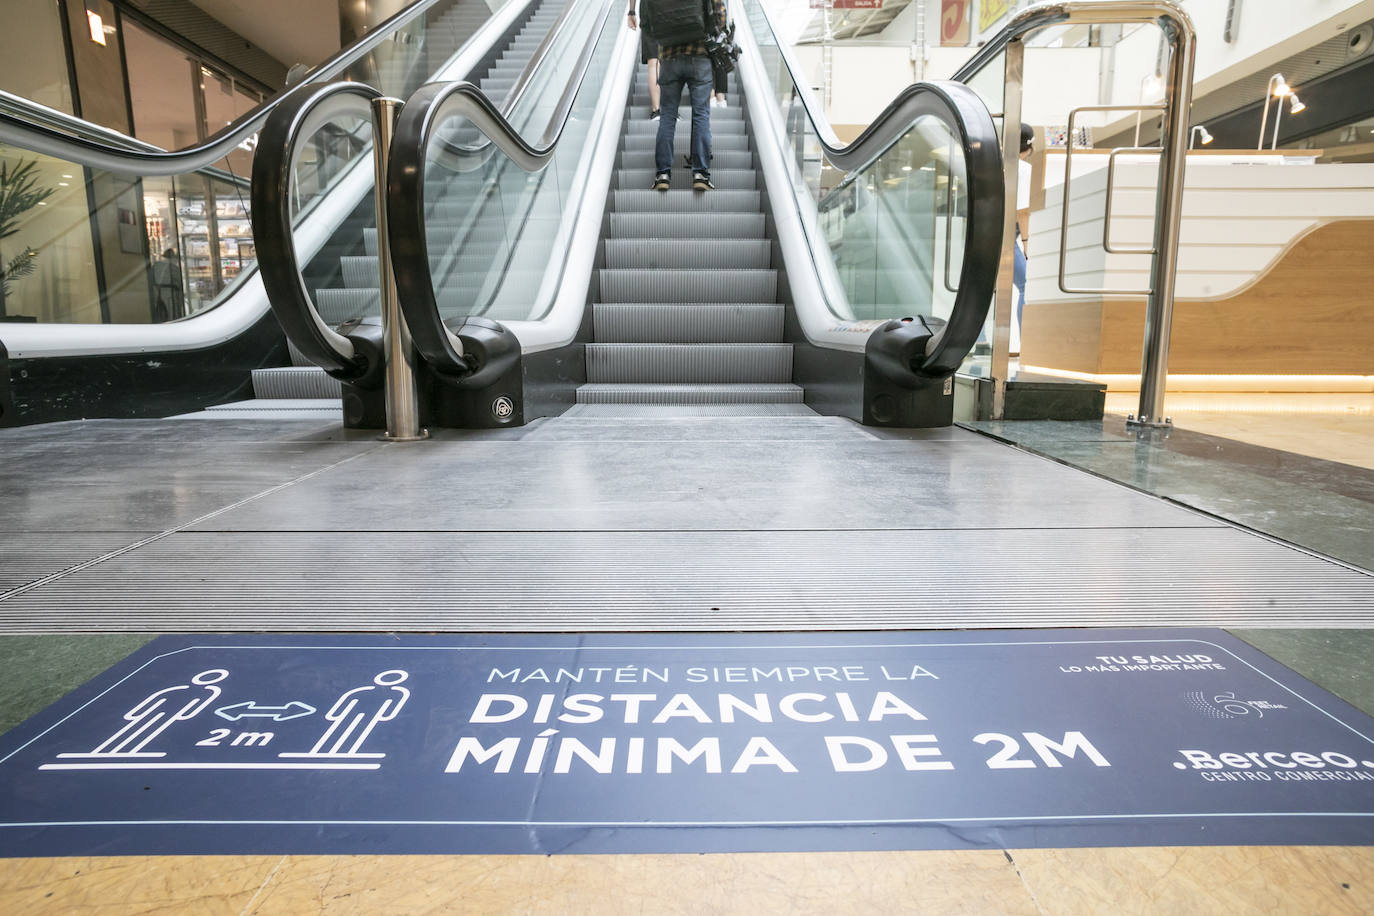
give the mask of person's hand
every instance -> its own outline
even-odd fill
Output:
[[[632,30],[637,30],[638,28],[636,14],[632,11],[628,13],[629,27]]]

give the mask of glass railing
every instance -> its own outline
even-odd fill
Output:
[[[586,141],[604,87],[610,76],[610,59],[623,23],[622,17],[606,15],[608,0],[577,3],[548,55],[549,65],[540,69],[507,120],[527,145],[537,150],[557,142],[543,167],[531,172],[489,143],[455,108],[445,105],[437,111],[431,142],[424,152],[425,202],[424,232],[435,302],[443,318],[474,315],[500,320],[537,320],[551,308],[563,262],[557,253],[567,249],[567,239],[581,203],[577,177],[586,164]],[[463,149],[482,148],[483,155],[464,154]],[[559,112],[560,104],[568,109],[565,120]],[[584,67],[585,75],[577,82],[578,71]],[[590,62],[581,60],[589,48]]]
[[[750,29],[780,118],[794,194],[801,205],[802,227],[808,237],[831,315],[842,321],[881,321],[900,317],[950,318],[960,282],[969,214],[968,167],[963,147],[948,116],[938,112],[917,115],[884,146],[846,173],[830,163],[803,99],[810,90],[797,84],[785,50],[780,44],[762,0],[743,0],[744,20]]]
[[[223,127],[219,134],[246,132],[242,140],[209,167],[166,175],[166,168],[100,168],[79,162],[100,161],[99,154],[68,159],[22,148],[26,127],[14,117],[15,105],[8,102],[0,138],[0,322],[157,324],[198,315],[225,300],[257,264],[248,184],[257,138],[250,113]],[[394,30],[407,40],[378,42],[369,34],[368,47],[349,63],[349,77],[402,98],[451,62],[467,41],[510,0],[425,0],[410,7],[419,13]],[[297,157],[293,207],[301,217],[370,155],[370,125],[358,117],[345,117],[321,125]],[[100,139],[109,132],[93,127],[76,141],[156,157],[163,151],[131,138]],[[72,122],[34,110],[34,124],[51,133],[34,147],[51,150]]]

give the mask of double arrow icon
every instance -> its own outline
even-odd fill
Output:
[[[269,718],[279,722],[310,715],[317,711],[314,707],[299,701],[292,701],[282,706],[258,706],[252,700],[216,709],[215,714],[233,723],[245,717]]]

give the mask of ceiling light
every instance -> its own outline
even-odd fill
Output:
[[[1297,114],[1304,110],[1307,106],[1299,100],[1296,93],[1290,91],[1290,114]]]
[[[907,172],[912,171],[912,166],[908,165],[900,167],[902,171]]]

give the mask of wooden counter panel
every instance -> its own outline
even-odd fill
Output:
[[[1231,296],[1216,300],[1179,299],[1175,301],[1169,360],[1169,372],[1217,374],[1374,374],[1374,220],[1343,220],[1324,224],[1294,242],[1274,266],[1253,284]],[[1022,363],[1100,374],[1140,372],[1145,310],[1144,299],[1083,299],[1026,305],[1021,354]]]

